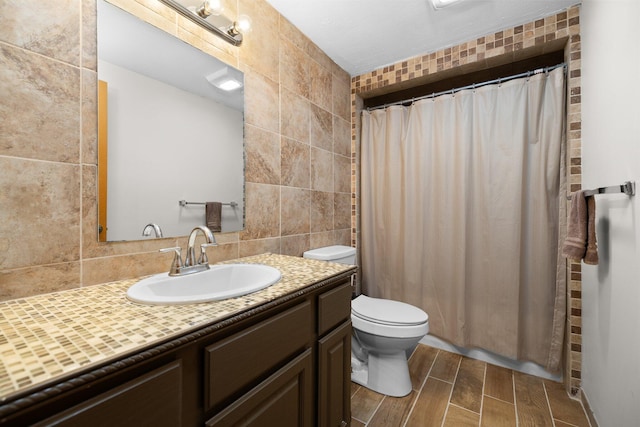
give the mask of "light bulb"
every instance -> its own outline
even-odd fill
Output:
[[[247,15],[238,15],[237,21],[234,22],[233,26],[233,30],[236,34],[240,33],[245,35],[251,31],[252,19]]]
[[[196,13],[201,17],[206,18],[211,15],[217,16],[221,14],[224,9],[222,5],[221,0],[206,0],[196,9]]]

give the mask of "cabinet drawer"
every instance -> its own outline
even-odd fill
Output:
[[[240,425],[250,427],[311,427],[313,414],[313,399],[312,379],[313,375],[312,358],[312,350],[308,349],[274,374],[221,412],[205,423],[206,427],[223,427]]]
[[[349,281],[338,287],[322,294],[318,298],[318,331],[319,335],[323,335],[330,330],[350,318],[351,306],[351,298],[352,290]]]
[[[146,425],[176,427],[181,425],[182,405],[182,369],[180,361],[175,361],[113,389],[35,425],[36,426],[63,426],[67,427],[100,426],[108,427],[115,426],[141,426]]]
[[[313,333],[312,311],[310,302],[307,301],[248,328],[219,342],[205,348],[205,410],[209,410],[230,398],[234,399],[282,366],[286,361],[306,347],[310,343]]]

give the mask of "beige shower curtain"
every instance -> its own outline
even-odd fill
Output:
[[[460,346],[482,348],[513,359],[533,361],[555,372],[560,366],[564,331],[566,282],[563,258],[559,254],[559,241],[566,217],[564,157],[564,71],[560,68],[548,73],[419,101],[409,107],[397,106],[362,113],[361,174],[362,266],[364,291],[371,296],[400,300],[419,306],[429,314],[430,333]]]

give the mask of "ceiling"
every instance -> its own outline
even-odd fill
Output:
[[[465,0],[438,10],[434,8],[429,0],[266,0],[307,36],[341,67],[353,76],[359,75],[416,56],[459,44],[487,34],[533,21],[578,4],[581,0]]]

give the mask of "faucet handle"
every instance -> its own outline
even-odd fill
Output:
[[[180,270],[183,266],[181,255],[181,247],[173,247],[169,248],[163,248],[158,251],[163,253],[170,252],[175,252],[174,258],[170,270],[170,275],[175,274]]]
[[[217,243],[205,243],[200,245],[201,251],[200,258],[198,262],[200,264],[207,264],[209,263],[208,258],[206,254],[206,248],[211,247],[218,246]]]

